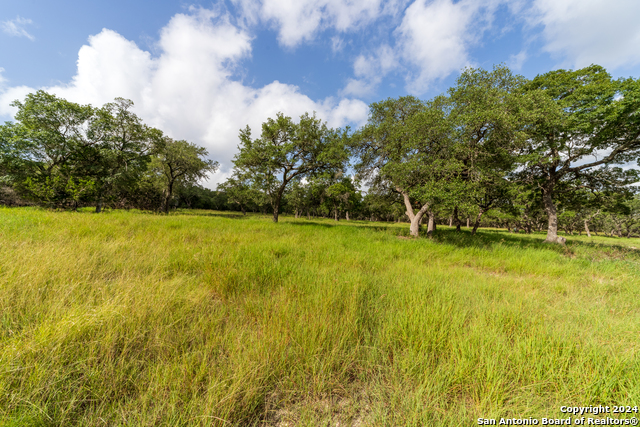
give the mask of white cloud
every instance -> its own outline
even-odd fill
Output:
[[[474,0],[416,0],[406,9],[401,23],[394,32],[396,40],[393,47],[383,43],[373,54],[358,56],[354,62],[354,72],[355,78],[349,79],[342,93],[358,96],[371,95],[386,75],[393,71],[400,70],[404,71],[408,91],[415,94],[421,94],[427,91],[430,84],[435,80],[444,78],[470,65],[469,49],[480,42],[485,31],[491,28],[496,9],[507,0],[490,0],[486,1]],[[521,4],[521,0],[515,0],[507,4],[512,13],[516,13]],[[521,61],[525,60],[524,53],[516,57]]]
[[[344,47],[344,41],[341,37],[335,36],[331,38],[331,42],[332,50],[334,53],[342,51]]]
[[[527,59],[528,57],[526,50],[523,50],[517,54],[514,54],[510,55],[509,59],[507,62],[507,66],[513,70],[515,71],[519,71],[521,70],[523,65]]]
[[[18,15],[15,19],[11,20],[3,21],[0,26],[3,32],[13,37],[25,37],[33,41],[35,40],[35,37],[26,31],[25,26],[33,23],[32,20],[23,18]]]
[[[281,44],[288,47],[294,47],[303,42],[313,40],[320,31],[331,28],[339,32],[346,32],[353,31],[376,20],[382,16],[394,16],[399,13],[407,2],[406,0],[351,0],[347,1],[341,0],[232,0],[240,8],[246,21],[251,24],[261,21],[275,26],[279,31],[278,39]]]
[[[494,13],[501,0],[494,0],[482,2],[475,0],[463,0],[456,2],[452,0],[436,0],[429,2],[425,0],[417,0],[406,9],[402,23],[396,31],[399,49],[405,61],[414,65],[417,69],[416,73],[407,77],[408,91],[415,93],[424,93],[432,81],[446,77],[470,64],[469,47],[478,43],[483,32],[491,26]]]
[[[80,49],[77,64],[77,73],[69,84],[45,88],[45,90],[75,102],[101,105],[119,96],[131,99],[135,102],[135,110],[148,124],[158,127],[174,138],[190,140],[207,148],[211,158],[220,161],[222,168],[207,185],[212,186],[221,181],[232,165],[230,161],[237,150],[239,129],[249,124],[257,137],[262,122],[280,111],[295,118],[306,112],[315,112],[332,127],[343,126],[349,123],[360,124],[367,120],[368,107],[360,100],[330,98],[317,102],[302,94],[296,86],[274,82],[258,89],[247,86],[233,79],[240,61],[251,54],[251,36],[230,23],[227,16],[199,9],[193,13],[175,15],[161,33],[157,48],[159,55],[154,57],[117,33],[107,29],[89,38],[89,43]],[[13,99],[21,99],[35,88],[2,86],[0,81],[0,114],[8,115],[15,112],[8,106]]]
[[[361,96],[371,95],[387,74],[399,67],[398,57],[391,46],[384,44],[377,49],[372,55],[359,55],[354,62],[353,66],[355,78],[349,79],[342,93],[346,95]]]
[[[640,16],[640,3],[636,0],[535,0],[531,11],[530,22],[535,25],[539,24],[543,26],[542,34],[545,41],[545,50],[560,59],[563,65],[580,68],[595,63],[611,68],[637,65],[640,61],[640,26],[637,21]]]
[[[11,87],[8,85],[8,81],[2,74],[5,70],[0,67],[0,117],[4,116],[11,117],[17,112],[17,108],[9,106],[15,100],[23,100],[28,93],[33,92],[33,89],[25,86]]]

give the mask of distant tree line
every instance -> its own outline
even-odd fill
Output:
[[[72,208],[89,204],[99,211],[103,205],[168,211],[173,207],[223,209],[269,214],[276,223],[282,212],[299,216],[408,222],[410,235],[418,236],[424,223],[430,237],[439,224],[470,228],[474,235],[480,226],[494,226],[525,233],[547,230],[546,242],[565,243],[559,232],[630,236],[640,234],[640,203],[633,184],[639,181],[635,163],[640,156],[640,81],[632,78],[615,80],[601,66],[594,65],[578,70],[557,70],[529,79],[513,74],[505,65],[489,70],[466,68],[447,93],[426,101],[407,95],[370,104],[368,122],[359,129],[331,129],[314,115],[305,114],[297,121],[281,114],[267,120],[256,138],[248,126],[240,131],[238,148],[231,177],[214,191],[197,184],[218,166],[206,158],[206,150],[185,141],[175,141],[143,123],[131,110],[132,102],[119,99],[100,108],[77,105],[42,92],[29,95],[23,103],[16,101],[16,122],[0,126],[0,199],[25,200],[52,207]]]

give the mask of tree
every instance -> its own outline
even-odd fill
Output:
[[[287,203],[293,208],[294,212],[295,218],[299,217],[304,208],[308,208],[309,203],[308,190],[308,186],[303,184],[300,180],[294,180],[292,184],[290,189],[286,195]]]
[[[506,178],[515,168],[517,145],[526,139],[526,121],[530,113],[529,101],[521,89],[526,80],[522,77],[515,75],[505,66],[499,65],[490,70],[466,68],[457,80],[456,85],[449,90],[450,100],[452,104],[451,119],[455,128],[455,137],[458,141],[456,155],[462,165],[461,173],[452,189],[459,188],[462,193],[449,199],[466,205],[478,214],[471,234],[475,234],[482,216],[490,209],[508,204],[511,184]]]
[[[131,110],[133,102],[120,98],[98,109],[73,103],[42,91],[27,95],[25,102],[15,101],[12,105],[17,106],[16,123],[8,123],[0,128],[1,147],[0,162],[5,181],[10,181],[11,185],[23,195],[48,206],[61,206],[72,203],[75,208],[81,200],[88,202],[96,200],[96,211],[100,213],[105,197],[120,198],[123,193],[130,194],[146,170],[150,154],[162,135],[161,131],[146,126]]]
[[[246,212],[250,205],[259,205],[262,198],[262,194],[259,190],[255,188],[245,174],[240,173],[236,170],[234,174],[223,183],[217,186],[218,191],[222,191],[226,194],[228,202],[229,202],[238,206],[245,216]]]
[[[175,140],[164,136],[151,165],[159,174],[165,185],[163,207],[165,213],[169,212],[171,202],[175,186],[177,182],[195,184],[202,179],[206,179],[208,173],[214,173],[218,168],[218,163],[205,158],[208,154],[206,149],[183,140]]]
[[[146,170],[151,155],[156,148],[162,145],[162,132],[157,129],[145,125],[139,117],[131,111],[134,102],[121,98],[116,98],[114,102],[105,104],[102,108],[96,110],[87,133],[93,142],[89,149],[79,152],[82,156],[82,166],[95,182],[96,199],[96,212],[100,213],[105,198],[110,195],[116,197],[118,192],[124,187],[132,186],[140,179],[140,175]]]
[[[18,123],[6,123],[0,130],[0,167],[4,182],[10,183],[20,194],[33,200],[51,206],[63,203],[67,198],[65,186],[70,178],[82,178],[82,172],[78,170],[76,161],[79,152],[88,147],[91,143],[87,133],[88,124],[94,113],[93,108],[70,102],[42,91],[26,95],[25,102],[15,101],[10,105],[18,108],[15,118]]]
[[[346,219],[349,220],[349,211],[359,203],[360,199],[360,195],[353,182],[350,177],[345,177],[326,188],[326,193],[334,211],[334,219],[338,222],[341,212],[346,212]]]
[[[293,180],[311,176],[332,169],[341,169],[348,156],[344,141],[347,133],[332,130],[313,115],[305,114],[300,117],[299,123],[294,123],[292,119],[279,113],[275,119],[269,118],[262,126],[261,137],[253,140],[248,126],[240,131],[239,153],[234,158],[235,167],[244,171],[255,186],[263,190],[269,197],[273,212],[273,221],[277,223],[282,199],[287,187]]]
[[[446,183],[450,177],[458,174],[460,165],[452,155],[454,151],[453,144],[451,123],[448,119],[447,112],[448,105],[446,99],[438,97],[427,104],[411,96],[407,96],[371,104],[368,123],[354,136],[353,145],[360,159],[356,166],[359,176],[368,181],[370,186],[382,186],[396,191],[401,195],[410,223],[410,235],[418,237],[421,219],[436,203],[447,195]]]
[[[564,244],[566,239],[558,236],[557,198],[561,193],[574,191],[581,188],[594,188],[604,185],[610,188],[621,188],[637,180],[637,170],[603,167],[609,165],[624,164],[638,158],[640,151],[640,81],[631,79],[615,81],[601,66],[593,65],[579,70],[557,70],[538,76],[525,86],[525,91],[536,96],[538,116],[527,126],[530,138],[522,147],[519,160],[520,166],[518,177],[540,188],[548,222],[546,242]]]

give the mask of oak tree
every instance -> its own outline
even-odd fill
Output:
[[[273,213],[273,221],[278,222],[281,203],[286,189],[293,180],[297,180],[334,169],[341,169],[349,156],[345,145],[346,131],[338,131],[330,129],[319,119],[307,113],[301,116],[299,122],[295,123],[291,118],[279,113],[275,119],[270,118],[263,123],[260,137],[253,140],[249,126],[240,131],[239,153],[234,158],[235,167],[244,171],[255,186],[265,192],[269,197]]]

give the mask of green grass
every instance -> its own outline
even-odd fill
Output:
[[[517,235],[495,230],[480,230],[476,237],[440,226],[435,240],[397,238],[408,234],[408,225],[285,218],[275,225],[266,217],[193,211],[169,216],[121,212],[95,214],[0,208],[0,426],[230,426],[327,426],[474,425],[477,418],[524,417],[568,417],[558,411],[561,405],[635,405],[640,401],[640,253],[637,239],[571,237],[566,247],[543,244],[544,235]]]

